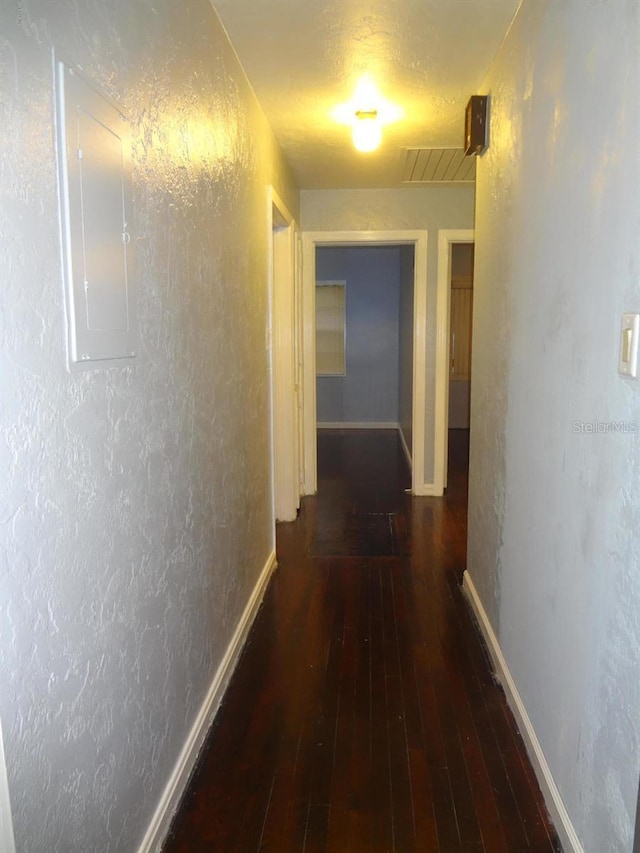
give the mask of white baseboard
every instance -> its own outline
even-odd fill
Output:
[[[413,469],[413,465],[411,453],[407,444],[403,430],[401,426],[402,425],[398,425],[398,431],[402,447],[409,466],[409,470],[412,471]]]
[[[250,629],[263,598],[269,580],[276,565],[276,551],[272,551],[268,558],[217,671],[176,762],[142,842],[137,853],[157,853],[164,842],[172,819],[184,793],[207,735],[236,665]]]
[[[421,484],[417,484],[412,491],[415,496],[425,496],[442,497],[444,493],[443,487],[436,487],[433,483],[425,483]]]
[[[398,430],[399,426],[398,422],[317,422],[317,429],[389,429]]]
[[[463,578],[463,589],[488,647],[498,678],[502,685],[524,741],[546,804],[563,847],[566,853],[585,853],[564,804],[528,714],[481,601],[469,573],[465,571]]]

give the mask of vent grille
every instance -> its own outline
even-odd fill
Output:
[[[406,150],[406,154],[402,178],[403,183],[452,182],[475,182],[476,164],[476,158],[472,156],[465,156],[462,148],[412,148]]]

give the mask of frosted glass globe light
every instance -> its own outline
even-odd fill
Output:
[[[352,126],[352,136],[354,147],[359,151],[365,153],[371,152],[377,149],[381,143],[382,139],[382,127],[376,110],[370,111],[357,111],[355,115],[355,120]]]

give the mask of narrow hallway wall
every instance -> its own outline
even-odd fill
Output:
[[[132,852],[138,846],[272,548],[268,366],[264,343],[267,320],[267,187],[271,182],[295,216],[298,195],[270,130],[208,0],[119,3],[30,1],[3,5],[0,43],[2,188],[0,266],[3,323],[0,503],[2,507],[0,587],[0,709],[18,851]],[[69,374],[65,365],[65,312],[60,259],[54,130],[53,51],[121,106],[133,129],[133,245],[135,249],[139,346],[135,362],[124,367]]]
[[[638,158],[640,35],[637,3],[629,2],[545,2],[525,0],[481,91],[490,95],[490,145],[478,162],[468,567],[582,847],[589,853],[631,853],[640,757],[640,381],[621,377],[617,370],[621,313],[640,310],[640,162]]]

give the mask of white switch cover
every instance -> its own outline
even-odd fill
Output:
[[[628,313],[622,315],[620,343],[619,362],[618,370],[619,374],[637,378],[638,347],[640,332],[640,313]]]

